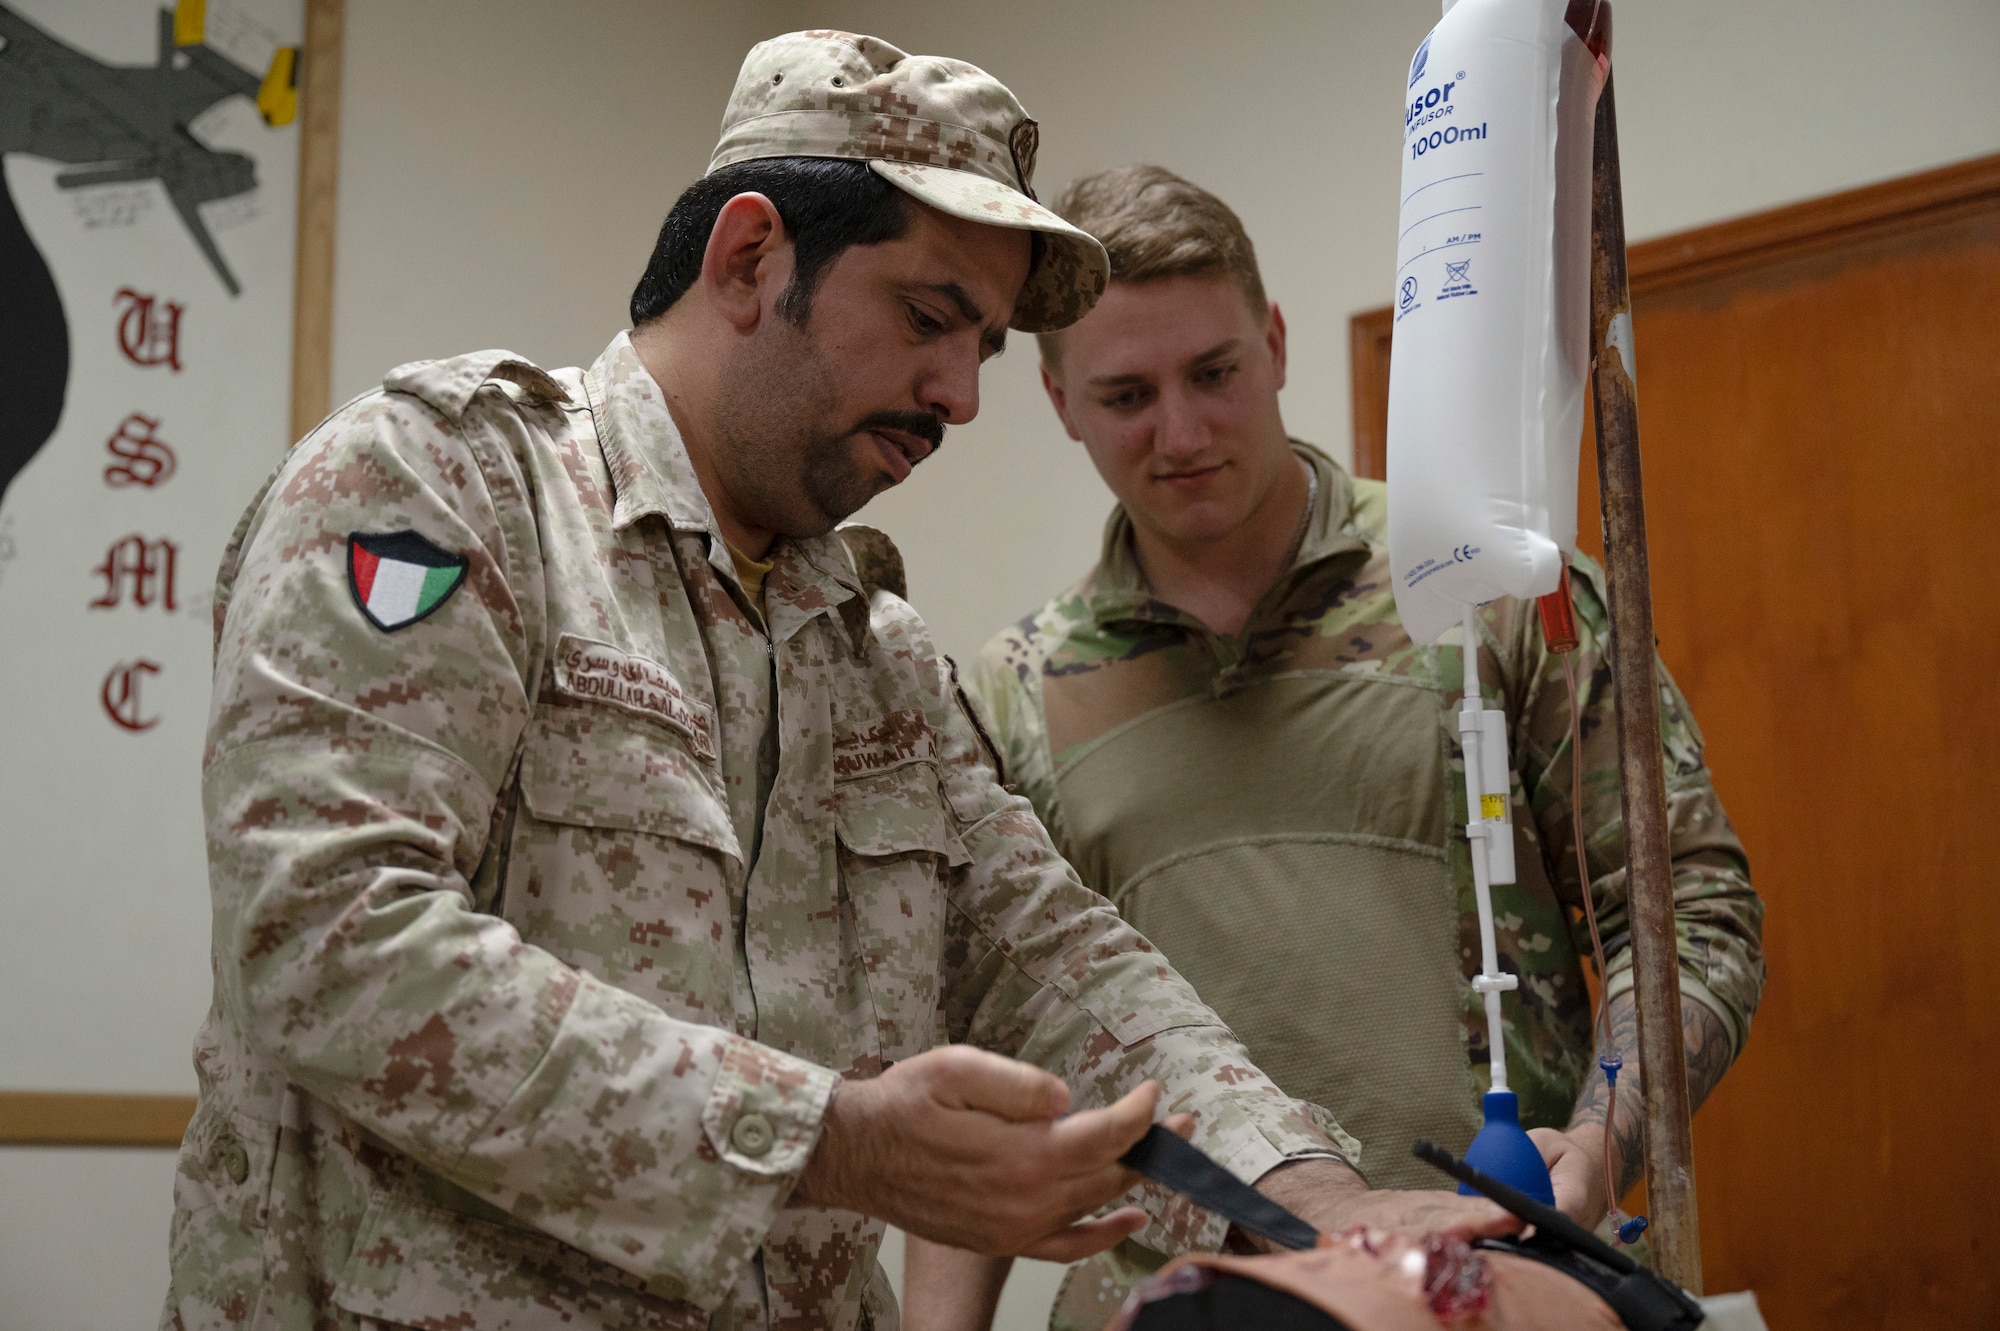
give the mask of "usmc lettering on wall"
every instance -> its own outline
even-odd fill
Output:
[[[173,613],[180,609],[176,584],[180,543],[167,537],[149,537],[135,532],[111,539],[102,563],[92,571],[102,584],[87,606],[93,611],[125,608]],[[179,374],[183,368],[179,339],[186,305],[126,286],[117,291],[114,339],[120,355],[133,366]],[[154,490],[171,480],[179,463],[174,449],[159,435],[161,419],[135,410],[128,412],[106,440],[105,449],[113,460],[102,469],[107,488]],[[143,713],[140,681],[161,672],[159,663],[142,656],[112,664],[99,689],[100,705],[115,727],[126,733],[142,733],[156,726],[160,717]]]

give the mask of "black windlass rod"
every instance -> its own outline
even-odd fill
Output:
[[[1532,1239],[1481,1240],[1477,1246],[1509,1252],[1553,1266],[1594,1289],[1630,1331],[1695,1331],[1706,1318],[1702,1308],[1684,1289],[1603,1242],[1566,1215],[1475,1169],[1425,1139],[1413,1145],[1413,1155],[1485,1196],[1535,1228]]]
[[[1428,1140],[1418,1140],[1411,1149],[1417,1158],[1481,1193],[1514,1215],[1623,1276],[1641,1268],[1633,1258],[1614,1249],[1558,1210],[1543,1204],[1460,1160]]]

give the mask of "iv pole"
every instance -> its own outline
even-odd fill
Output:
[[[1695,1294],[1701,1291],[1701,1262],[1668,834],[1634,375],[1636,366],[1630,308],[1613,85],[1608,78],[1596,109],[1592,188],[1591,267],[1592,372],[1605,559],[1609,585],[1612,666],[1616,690],[1622,810],[1628,857],[1628,891],[1645,1138],[1650,1239],[1658,1271]],[[1593,21],[1605,49],[1610,45],[1610,5],[1600,3]]]

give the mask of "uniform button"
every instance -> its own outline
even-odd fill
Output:
[[[769,1120],[760,1113],[745,1113],[737,1119],[731,1131],[731,1142],[736,1149],[746,1156],[760,1157],[768,1152],[775,1143],[775,1131]]]
[[[216,1144],[213,1155],[214,1163],[223,1170],[234,1184],[242,1185],[247,1177],[249,1164],[246,1149],[232,1137],[225,1137]]]

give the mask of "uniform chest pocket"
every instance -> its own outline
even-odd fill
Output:
[[[858,951],[874,1002],[883,1057],[892,1061],[914,1055],[942,1041],[943,1029],[939,976],[949,873],[970,858],[944,801],[939,775],[931,762],[917,762],[836,783],[834,788],[842,905],[851,914]]]
[[[715,780],[672,731],[598,704],[551,707],[532,721],[522,758],[521,788],[527,816],[517,821],[500,911],[527,939],[571,964],[692,1021],[732,1011],[732,951],[723,941],[734,937],[732,882],[742,855]]]
[[[579,705],[550,707],[532,720],[522,755],[521,786],[527,808],[538,820],[565,825],[640,832],[691,843],[740,859],[742,855],[715,777],[674,732],[636,720],[605,706]]]

